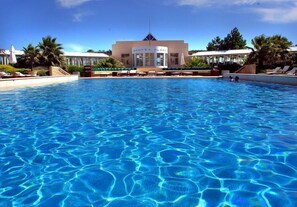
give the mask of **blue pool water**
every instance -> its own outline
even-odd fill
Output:
[[[65,84],[5,91],[0,91],[0,206],[104,206],[113,207],[138,206],[182,207],[225,206],[297,206],[297,87],[290,86],[245,82],[234,83],[224,80],[130,79],[120,80],[83,80]]]

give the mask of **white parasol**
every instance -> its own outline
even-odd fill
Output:
[[[16,55],[15,54],[15,50],[12,44],[10,50],[10,55],[9,60],[10,64],[14,64],[17,63]]]

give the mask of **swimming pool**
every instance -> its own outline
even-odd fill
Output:
[[[119,79],[117,80],[82,80],[65,84],[6,91],[0,91],[0,164],[0,206],[163,206],[297,206],[297,87],[248,82],[229,82],[225,80],[167,79]]]

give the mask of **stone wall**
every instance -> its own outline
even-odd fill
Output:
[[[49,68],[49,75],[52,76],[61,76],[70,75],[70,74],[61,68],[59,67],[52,66],[50,67]]]

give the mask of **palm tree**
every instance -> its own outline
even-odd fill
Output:
[[[260,69],[261,68],[270,67],[270,68],[275,66],[278,65],[284,64],[287,62],[291,61],[291,55],[288,49],[293,44],[285,37],[280,36],[282,35],[276,35],[269,37],[264,36],[266,35],[262,35],[255,37],[252,41],[253,46],[257,50],[255,50],[249,55],[248,60],[249,63],[257,63]]]
[[[269,57],[268,50],[269,52],[269,45],[267,37],[264,35],[259,35],[261,36],[257,36],[253,39],[252,40],[252,45],[254,46],[255,50],[253,50],[252,54],[251,52],[248,58],[248,62],[253,63],[257,63],[260,68],[262,68],[265,63],[265,62]]]
[[[56,38],[52,38],[51,36],[47,36],[47,37],[42,38],[42,42],[39,43],[38,47],[40,48],[41,54],[41,61],[42,65],[49,67],[52,66],[62,66],[64,65],[63,50],[62,44],[56,43]]]
[[[23,48],[24,54],[21,59],[21,61],[24,61],[25,65],[31,69],[32,72],[34,66],[35,66],[39,63],[40,53],[40,52],[38,48],[39,47],[35,47],[31,44],[27,45],[29,46]]]
[[[292,44],[286,37],[282,37],[281,35],[275,35],[271,37],[269,41],[270,41],[271,53],[273,58],[271,61],[272,63],[285,64],[290,58],[290,53],[288,50]]]

